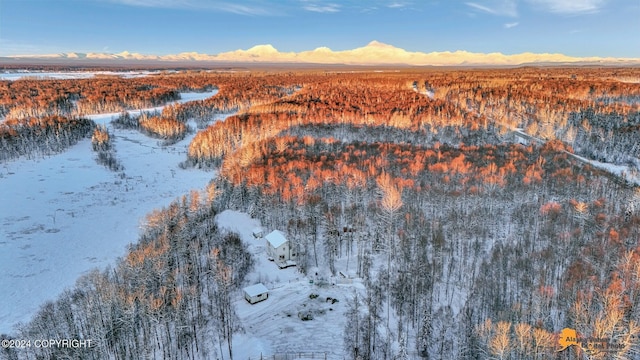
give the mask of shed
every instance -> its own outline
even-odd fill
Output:
[[[263,237],[264,236],[263,231],[263,229],[259,227],[257,227],[253,229],[252,233],[254,237],[254,238],[258,239]]]
[[[250,304],[254,304],[258,302],[266,300],[268,297],[268,289],[261,283],[257,283],[259,284],[252,285],[244,288],[243,290],[245,298]]]

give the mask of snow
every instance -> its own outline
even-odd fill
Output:
[[[49,80],[54,79],[58,80],[65,79],[85,79],[92,78],[98,75],[103,75],[118,76],[126,78],[143,77],[158,73],[160,72],[144,71],[130,71],[124,72],[102,71],[94,72],[96,71],[78,72],[41,72],[29,70],[27,71],[18,71],[0,72],[0,80],[13,81],[24,79],[37,80]]]
[[[254,237],[259,238],[263,237],[263,229],[259,227],[255,227],[252,232]]]
[[[242,299],[236,302],[236,309],[244,330],[244,336],[234,340],[234,351],[240,359],[259,359],[261,354],[266,355],[289,353],[314,352],[328,352],[327,359],[342,359],[343,351],[343,335],[345,324],[345,314],[350,297],[348,289],[339,286],[323,288],[303,281],[288,283],[281,287],[270,291],[268,300],[251,305]],[[340,300],[334,304],[325,301],[328,296]],[[311,315],[313,320],[303,321],[300,316]],[[317,298],[311,299],[310,294],[319,294]],[[269,352],[265,354],[265,347]]]
[[[584,162],[588,163],[595,167],[606,171],[619,177],[624,179],[630,183],[640,185],[640,175],[638,171],[629,166],[623,165],[618,165],[596,161],[573,154],[570,154]]]
[[[3,204],[0,208],[0,302],[0,333],[8,333],[17,322],[27,322],[45,301],[52,300],[66,288],[70,288],[79,276],[95,268],[103,269],[118,257],[124,255],[129,244],[137,241],[140,226],[145,216],[153,210],[168,205],[171,201],[193,189],[202,190],[215,174],[194,169],[183,170],[177,165],[185,160],[187,148],[194,134],[171,146],[163,147],[158,145],[158,141],[131,130],[114,130],[116,155],[125,168],[123,174],[113,172],[96,163],[89,138],[84,140],[62,153],[34,160],[22,159],[0,165],[0,198]],[[208,97],[216,92],[185,94],[182,100]],[[107,123],[111,115],[95,115],[94,119]]]
[[[640,185],[640,173],[632,167],[625,165],[618,165],[610,163],[601,162],[587,158],[565,151],[569,155],[582,162],[588,164],[617,176],[633,184]],[[513,130],[515,134],[527,140],[532,139],[540,143],[544,143],[543,140],[532,136],[526,133],[523,129],[519,128]]]
[[[352,284],[340,285],[331,279],[322,279],[304,276],[294,267],[280,270],[274,262],[268,261],[266,253],[266,238],[255,239],[252,234],[253,229],[260,226],[259,221],[242,212],[227,210],[217,215],[216,220],[220,228],[237,233],[247,245],[256,262],[253,270],[248,276],[248,284],[259,282],[267,285],[269,289],[269,300],[250,305],[239,292],[236,296],[235,307],[244,331],[234,336],[234,359],[258,359],[276,354],[311,353],[327,353],[327,359],[343,359],[343,336],[346,323],[345,313],[356,291],[362,292],[365,288],[357,278]],[[313,320],[303,321],[299,316],[312,314]],[[327,302],[327,297],[339,300],[335,303]],[[311,300],[310,294],[316,294],[319,296]]]
[[[261,283],[259,283],[254,285],[246,287],[242,290],[249,296],[252,297],[260,295],[268,292],[268,289]]]
[[[217,89],[213,91],[205,92],[181,92],[179,100],[170,103],[167,105],[186,103],[192,101],[202,100],[213,96],[217,93]],[[112,112],[114,113],[92,114],[82,116],[92,120],[98,123],[104,123],[106,126],[110,121],[115,119],[120,116],[121,112]],[[138,116],[144,112],[148,113],[161,112],[164,106],[158,106],[156,107],[147,108],[136,110],[132,110],[126,111],[133,116]]]
[[[435,92],[432,90],[428,90],[424,92],[425,95],[431,99],[434,99],[435,95]]]
[[[247,280],[248,284],[262,283],[273,291],[274,288],[283,286],[283,283],[288,283],[292,281],[298,281],[303,275],[299,273],[295,267],[280,270],[274,262],[268,260],[266,252],[266,238],[253,238],[252,229],[260,226],[259,220],[252,218],[246,213],[229,210],[226,210],[216,216],[216,221],[221,229],[237,233],[248,246],[248,250],[253,256],[256,262],[254,270],[249,276]]]
[[[265,238],[272,247],[276,249],[287,242],[287,240],[285,236],[278,230],[275,230],[265,236]]]
[[[435,91],[431,89],[420,92],[417,86],[418,85],[413,85],[412,88],[415,92],[426,96],[430,99],[434,99],[435,95]]]

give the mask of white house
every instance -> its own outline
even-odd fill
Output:
[[[268,289],[261,283],[257,283],[259,284],[252,285],[244,288],[243,290],[245,299],[251,304],[254,304],[258,302],[266,300],[268,297]]]
[[[270,258],[278,262],[285,262],[289,260],[295,260],[297,256],[295,249],[291,249],[290,243],[282,233],[277,230],[275,230],[265,236],[265,238],[267,241],[267,253]]]

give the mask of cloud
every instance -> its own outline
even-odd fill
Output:
[[[407,6],[407,4],[403,2],[393,2],[387,5],[388,8],[392,8],[396,9],[399,8],[403,8]]]
[[[193,0],[102,0],[113,3],[117,3],[129,6],[172,9],[180,9],[203,10],[225,12],[243,15],[273,15],[272,11],[258,5],[254,5],[249,2],[244,4],[221,1]]]
[[[136,7],[197,10],[213,11],[255,16],[266,15],[277,16],[289,13],[293,9],[301,9],[305,11],[319,13],[336,13],[347,10],[353,10],[363,12],[369,12],[384,9],[384,8],[401,10],[410,8],[414,2],[406,0],[384,0],[348,1],[342,2],[334,0],[263,0],[148,0],[92,0],[96,1],[113,3]]]
[[[493,15],[500,16],[517,17],[518,15],[517,6],[515,0],[492,0],[494,1],[488,1],[488,5],[486,0],[483,4],[481,4],[474,2],[466,2],[465,4],[470,7],[481,12],[487,13]]]
[[[504,24],[504,28],[509,29],[515,27],[519,25],[519,22],[514,22],[510,23],[506,23]]]
[[[488,7],[479,4],[468,2],[465,4],[467,5],[478,10],[484,11],[484,12],[492,14],[497,14],[497,11]]]
[[[327,4],[310,3],[305,5],[302,8],[308,11],[322,13],[335,13],[340,11],[340,5],[331,3]]]
[[[175,7],[180,7],[180,5],[184,6],[185,1],[167,0],[111,0],[110,2],[123,4],[129,6],[152,7],[162,7],[166,8]]]
[[[272,11],[261,7],[245,5],[226,3],[222,3],[220,7],[216,8],[221,11],[233,13],[241,15],[275,15]]]
[[[529,2],[540,6],[547,11],[560,14],[582,14],[597,13],[606,4],[607,0],[528,0]]]
[[[140,7],[165,8],[191,8],[200,7],[199,2],[200,1],[194,0],[133,0],[105,0],[109,2],[117,3],[129,6]]]

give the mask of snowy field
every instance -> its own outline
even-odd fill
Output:
[[[79,276],[94,268],[103,269],[118,257],[124,255],[129,244],[137,241],[140,226],[145,215],[155,209],[168,205],[171,201],[193,189],[200,190],[213,178],[213,173],[192,169],[182,170],[177,165],[186,159],[187,147],[194,134],[171,146],[163,147],[158,145],[159,140],[149,138],[136,131],[111,129],[117,157],[125,168],[123,176],[96,163],[96,153],[91,150],[90,139],[85,139],[62,153],[35,160],[19,159],[0,165],[0,225],[0,333],[9,332],[15,323],[28,321],[45,301],[52,300],[66,288],[72,287]],[[214,95],[216,91],[205,93],[184,93],[181,102],[206,98]],[[108,123],[116,114],[92,115],[97,123]]]
[[[160,72],[148,71],[136,71],[118,72],[108,71],[88,72],[84,71],[78,72],[39,72],[31,70],[22,71],[18,70],[19,71],[0,72],[0,81],[4,80],[13,81],[23,79],[33,79],[37,80],[54,79],[83,79],[92,78],[98,75],[102,75],[119,76],[127,78],[142,77],[158,73]]]
[[[326,353],[328,359],[343,359],[344,350],[343,341],[346,320],[345,313],[356,292],[364,292],[364,286],[356,279],[350,284],[338,284],[337,280],[324,275],[305,277],[294,267],[279,269],[274,262],[268,261],[266,253],[266,242],[265,238],[255,239],[252,235],[252,230],[261,224],[244,213],[227,210],[217,216],[219,227],[238,233],[249,248],[256,261],[255,267],[249,276],[247,286],[261,282],[269,289],[269,296],[267,300],[251,305],[244,298],[241,292],[236,293],[236,309],[242,324],[244,332],[234,336],[234,359],[260,359],[261,355],[312,353]],[[313,320],[302,321],[298,315],[311,315]],[[338,299],[334,304],[326,298]],[[275,229],[265,229],[265,234]],[[315,298],[310,298],[311,294],[319,295]],[[315,280],[312,285],[309,280]]]

